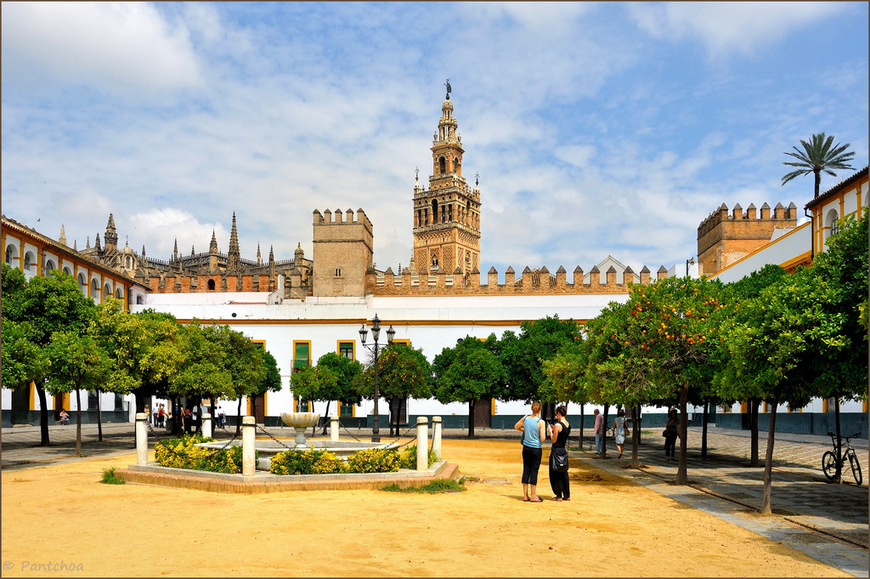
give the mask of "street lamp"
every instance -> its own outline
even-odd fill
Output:
[[[378,383],[378,365],[379,349],[380,321],[376,313],[372,322],[372,336],[375,342],[370,346],[366,346],[367,330],[365,323],[363,323],[359,331],[361,343],[366,348],[373,352],[375,369],[374,380],[374,401],[373,432],[371,440],[374,443],[380,443],[379,428],[378,400],[379,396]],[[387,331],[388,340],[387,338],[388,345],[392,345],[395,331],[391,325]]]
[[[690,276],[689,275],[689,266],[691,265],[695,265],[695,262],[694,257],[689,258],[691,259],[686,260],[686,277]]]

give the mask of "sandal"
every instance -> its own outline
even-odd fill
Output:
[[[530,499],[530,502],[543,502],[543,499],[539,497],[535,498],[537,499]]]
[[[559,497],[553,497],[549,500],[554,501],[562,501],[563,499]]]

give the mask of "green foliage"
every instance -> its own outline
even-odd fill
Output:
[[[399,469],[403,469],[416,470],[417,466],[417,445],[413,444],[405,447],[399,452]],[[428,451],[427,462],[427,467],[431,466],[437,459],[434,451],[430,448]]]
[[[368,473],[389,472],[397,472],[399,469],[399,455],[395,450],[381,449],[366,449],[356,453],[347,459],[348,472]]]
[[[271,461],[270,473],[282,475],[323,474],[332,474],[349,472],[344,461],[338,458],[334,454],[327,451],[317,450],[300,451],[294,450],[288,450],[276,454]]]
[[[546,379],[542,366],[542,361],[554,358],[562,346],[579,338],[580,325],[572,320],[560,320],[557,315],[532,322],[526,321],[522,322],[520,336],[508,331],[496,345],[495,349],[508,376],[508,380],[503,397],[510,400],[523,400],[528,402],[540,398],[540,390]]]
[[[100,482],[104,484],[110,484],[121,485],[127,482],[117,477],[115,474],[116,467],[112,467],[103,471],[103,475]]]
[[[14,389],[29,386],[31,382],[41,383],[50,370],[50,359],[46,351],[33,340],[33,332],[31,324],[25,321],[17,322],[8,319],[4,316],[2,320],[2,383],[5,388]]]
[[[46,351],[51,362],[51,370],[48,377],[48,390],[54,394],[69,392],[79,389],[92,390],[99,388],[111,371],[112,363],[107,353],[96,342],[90,335],[79,335],[70,331],[59,331],[54,333]]]
[[[458,481],[451,479],[437,479],[425,485],[408,487],[401,487],[395,483],[382,487],[380,490],[387,492],[412,493],[420,494],[424,493],[431,494],[449,492],[461,492],[466,490],[462,480]]]
[[[200,435],[186,436],[180,439],[169,439],[155,443],[155,457],[160,466],[232,474],[238,474],[242,472],[243,462],[243,450],[241,445],[233,446],[217,452],[213,449],[204,447],[197,447],[196,444],[215,441],[211,438],[206,438]]]
[[[507,373],[495,353],[488,347],[491,342],[484,342],[468,335],[465,339],[458,340],[455,348],[445,348],[434,360],[432,366],[435,378],[435,397],[441,402],[472,402],[485,397],[497,397],[501,394],[503,386],[507,380]]]
[[[378,368],[378,385],[380,397],[388,398],[429,398],[431,394],[431,367],[422,350],[417,350],[402,344],[395,344],[383,350],[379,355]],[[354,379],[357,392],[363,397],[370,398],[374,396],[374,363]]]

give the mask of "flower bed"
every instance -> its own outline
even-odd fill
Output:
[[[200,443],[214,441],[214,438],[206,438],[200,435],[186,436],[180,439],[169,439],[155,443],[155,452],[156,460],[161,466],[232,474],[238,474],[242,472],[243,455],[242,446],[232,446],[226,449],[217,451],[213,449],[195,446]]]
[[[410,445],[400,452],[388,449],[368,449],[359,451],[345,461],[340,459],[330,452],[314,450],[302,451],[290,450],[278,453],[272,458],[270,472],[279,475],[322,474],[396,472],[400,469],[416,469],[417,445]],[[430,466],[435,460],[434,454],[430,449],[428,460]]]

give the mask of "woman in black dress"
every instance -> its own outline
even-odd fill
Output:
[[[566,416],[568,411],[564,405],[561,405],[555,409],[556,418],[556,422],[548,428],[552,444],[550,453],[559,452],[567,454],[567,442],[571,428]],[[568,471],[557,471],[553,470],[553,461],[551,456],[550,465],[549,477],[554,496],[551,500],[556,501],[570,501],[570,493],[568,475]]]

